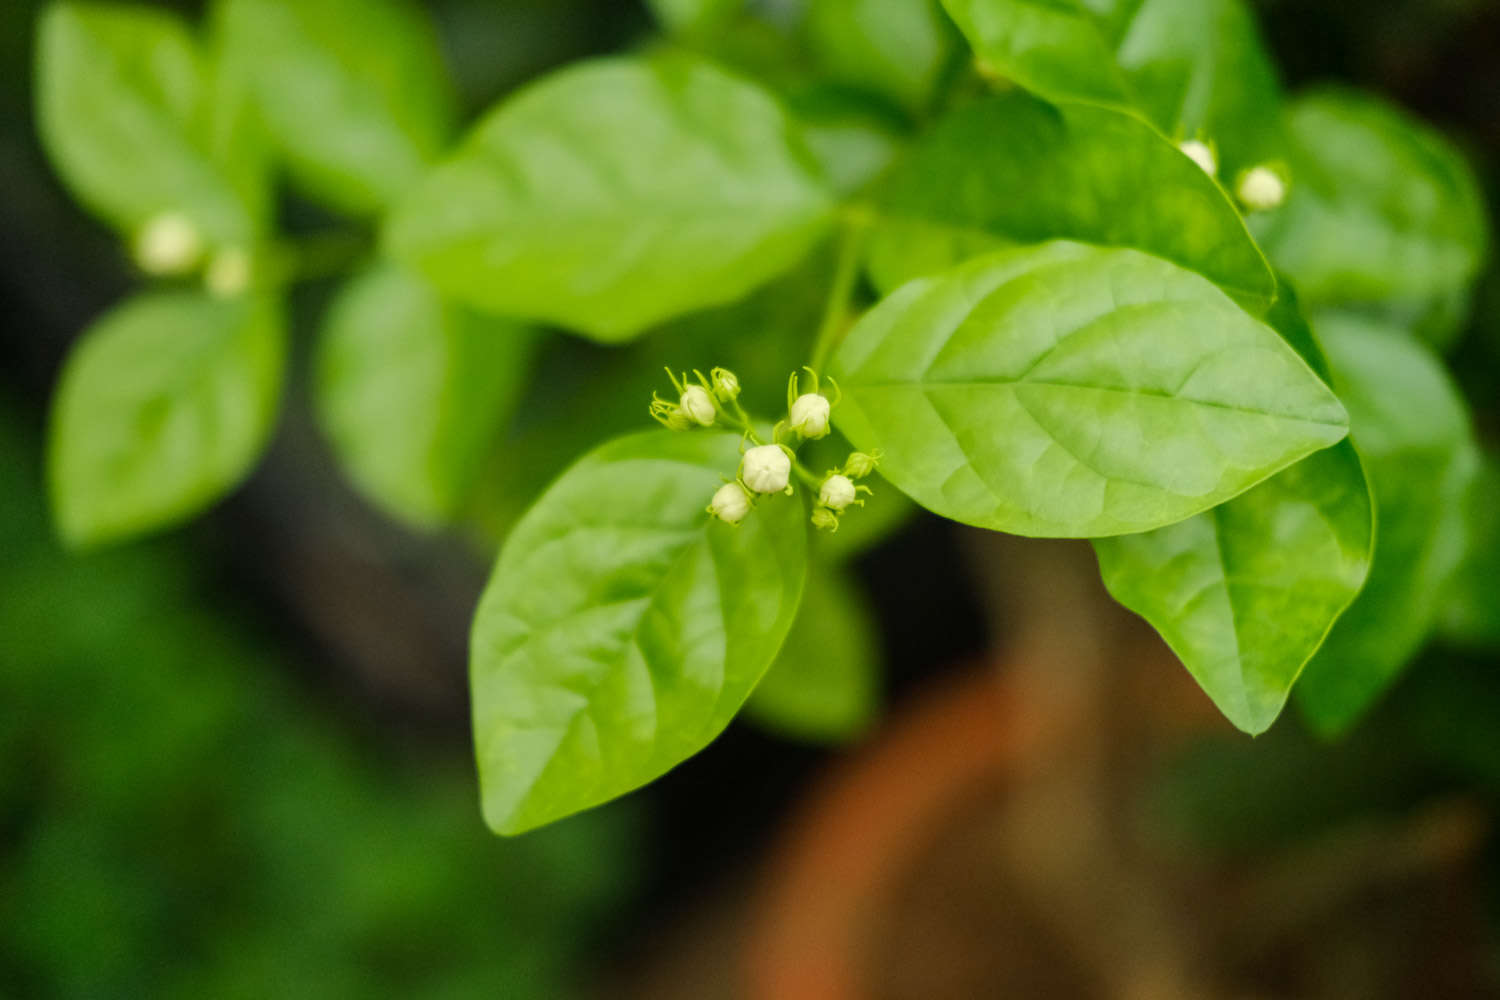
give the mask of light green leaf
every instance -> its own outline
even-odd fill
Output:
[[[814,54],[830,79],[886,96],[898,106],[913,114],[926,110],[955,49],[961,43],[937,0],[811,0],[806,14],[808,39]]]
[[[1289,111],[1291,189],[1285,207],[1256,221],[1263,243],[1278,268],[1288,274],[1310,307],[1353,307],[1379,314],[1399,326],[1419,325],[1433,342],[1446,343],[1464,312],[1461,307],[1483,262],[1488,237],[1484,209],[1473,174],[1461,155],[1436,133],[1373,97],[1342,91],[1325,91],[1300,98]]]
[[[745,705],[747,715],[770,730],[809,741],[844,742],[862,735],[873,723],[878,707],[879,690],[877,626],[867,601],[846,569],[831,564],[812,566],[799,613],[778,658]]]
[[[486,820],[498,833],[515,834],[603,802],[645,784],[704,747],[728,724],[774,659],[795,617],[807,568],[805,509],[795,497],[766,496],[738,527],[708,520],[706,501],[739,461],[737,436],[712,432],[679,434],[661,430],[619,438],[584,457],[542,496],[506,541],[474,622],[471,657],[475,734]]]
[[[658,22],[669,31],[689,35],[720,24],[743,5],[743,0],[647,0],[648,5]]]
[[[294,178],[313,196],[334,207],[357,214],[379,211],[411,187],[446,146],[455,116],[454,99],[433,26],[420,8],[406,0],[222,0],[217,13],[227,55],[252,81],[259,109]]]
[[[1192,162],[1147,125],[1126,113],[1085,106],[1054,107],[1022,93],[992,98],[959,110],[933,129],[894,176],[880,202],[883,220],[870,252],[870,269],[877,286],[888,291],[907,279],[940,270],[998,246],[1062,238],[1140,249],[1205,275],[1255,311],[1263,310],[1275,296],[1275,278],[1225,193]]]
[[[1185,519],[1235,496],[1286,466],[1345,437],[1346,417],[1337,399],[1280,336],[1242,311],[1208,280],[1165,261],[1135,251],[1058,242],[985,256],[933,278],[911,282],[886,299],[849,332],[833,363],[846,398],[835,416],[838,427],[862,451],[884,450],[881,475],[926,508],[960,522],[1023,535],[1093,537],[1149,530]]]
[[[1077,100],[1137,108],[1169,137],[1209,139],[1220,151],[1228,172],[1261,155],[1276,133],[1280,94],[1272,65],[1260,41],[1254,20],[1242,0],[943,0],[980,58],[994,71],[1053,101]]]
[[[456,153],[400,204],[386,232],[388,246],[447,294],[486,310],[565,325],[604,340],[623,340],[671,316],[738,298],[799,260],[826,230],[831,218],[831,201],[783,111],[768,94],[698,58],[670,53],[656,58],[614,58],[579,64],[532,85],[489,115]]]
[[[1441,608],[1446,585],[1461,562],[1467,542],[1465,506],[1477,472],[1478,458],[1466,410],[1456,387],[1430,350],[1406,333],[1352,317],[1333,314],[1314,317],[1314,326],[1329,358],[1337,391],[1349,408],[1352,439],[1365,464],[1377,508],[1377,535],[1374,564],[1365,588],[1306,669],[1297,689],[1297,702],[1311,724],[1326,736],[1340,733],[1354,723],[1395,678],[1427,637]]]
[[[57,2],[40,17],[37,44],[37,115],[42,142],[60,175],[80,202],[114,227],[132,236],[153,218],[172,212],[187,217],[208,244],[248,244],[258,231],[265,208],[264,179],[258,159],[243,130],[249,125],[240,105],[226,98],[227,81],[205,59],[183,22],[170,12],[145,7]]]
[[[474,482],[479,466],[515,401],[526,371],[533,339],[518,325],[444,304],[431,286],[388,263],[351,280],[331,307],[322,333],[317,362],[317,400],[320,420],[346,470],[363,493],[388,512],[419,527],[433,528],[452,519]]]
[[[58,531],[72,546],[92,545],[131,536],[190,517],[234,487],[248,473],[269,438],[279,397],[285,347],[280,308],[265,298],[225,301],[188,293],[160,293],[136,297],[101,319],[85,333],[68,358],[56,393],[49,444],[49,476]]]
[[[1105,583],[1113,597],[1155,626],[1226,717],[1243,731],[1258,735],[1279,716],[1297,676],[1365,582],[1370,566],[1373,537],[1373,511],[1365,478],[1353,446],[1346,441],[1307,458],[1235,498],[1191,519],[1150,532],[1094,541]]]

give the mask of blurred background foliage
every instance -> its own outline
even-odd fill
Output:
[[[643,392],[661,384],[661,365],[729,365],[769,409],[819,312],[830,259],[730,307],[684,318],[628,347],[609,350],[559,336],[544,339],[513,419],[491,444],[461,537],[416,535],[370,507],[341,479],[298,379],[269,457],[247,486],[205,519],[160,539],[82,557],[64,555],[51,534],[41,482],[41,430],[57,368],[70,339],[136,283],[115,238],[71,203],[42,159],[32,122],[31,47],[38,0],[0,4],[0,503],[0,994],[24,996],[564,996],[617,974],[653,933],[709,889],[736,886],[797,795],[834,753],[736,725],[708,751],[639,795],[516,841],[491,838],[478,817],[467,720],[464,654],[468,620],[493,545],[539,489],[577,454],[615,430],[644,426]],[[1361,816],[1390,816],[1457,793],[1493,809],[1500,796],[1500,679],[1492,645],[1500,635],[1500,489],[1493,469],[1475,509],[1487,538],[1447,619],[1448,640],[1431,649],[1357,736],[1333,751],[1308,739],[1290,717],[1257,742],[1216,736],[1162,762],[1139,808],[1151,824],[1207,859],[1269,853]],[[882,703],[894,705],[1001,643],[1021,624],[996,614],[984,595],[984,547],[895,501],[869,522],[908,525],[877,547],[840,533],[819,557],[848,567],[818,599],[849,636],[878,635],[886,670],[833,712],[804,712],[800,690],[768,685],[759,712],[796,737],[847,739],[869,730]],[[1488,0],[1261,0],[1262,24],[1290,87],[1335,79],[1373,88],[1432,122],[1472,154],[1493,207],[1500,199],[1500,6]],[[643,41],[653,28],[647,9],[621,0],[429,0],[468,120],[514,86],[564,62]],[[1490,455],[1500,440],[1500,273],[1492,262],[1453,360]],[[852,106],[871,126],[856,132],[876,164],[905,110],[832,92],[801,94],[799,111],[845,122]],[[1500,981],[1500,842],[1484,831],[1481,894],[1488,900],[1491,985]],[[801,58],[752,33],[735,38],[737,60],[796,79]],[[313,330],[336,288],[328,281],[299,288],[293,302],[296,329]],[[292,198],[280,208],[289,232],[318,232],[331,222],[317,207]],[[312,369],[308,336],[295,337],[298,370]],[[857,669],[814,651],[832,670]],[[816,651],[819,635],[793,636]]]

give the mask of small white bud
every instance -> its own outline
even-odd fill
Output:
[[[742,486],[737,483],[729,483],[720,487],[715,493],[708,508],[708,512],[718,519],[730,524],[738,524],[751,510],[751,499]]]
[[[781,446],[772,444],[753,447],[746,452],[742,461],[741,478],[748,487],[758,493],[770,494],[787,489],[791,470],[791,459]]]
[[[202,239],[192,221],[180,212],[164,212],[151,218],[136,235],[133,246],[133,253],[136,264],[147,274],[162,276],[182,274],[196,266],[203,251]]]
[[[826,397],[818,393],[807,393],[797,397],[790,408],[790,426],[806,439],[817,439],[825,436],[829,433],[830,403]]]
[[[1278,173],[1266,166],[1257,166],[1246,171],[1240,175],[1237,186],[1237,196],[1249,211],[1268,211],[1281,205],[1286,195],[1286,183]]]
[[[204,276],[205,287],[213,295],[220,298],[230,298],[242,295],[251,285],[251,257],[243,248],[231,247],[217,252],[210,260]]]
[[[714,403],[707,390],[698,385],[689,385],[681,392],[679,411],[695,422],[703,426],[709,426],[714,423],[717,412]]]
[[[1194,138],[1183,142],[1179,145],[1179,149],[1199,166],[1206,173],[1210,176],[1216,176],[1218,168],[1217,160],[1213,150],[1206,144]]]
[[[851,479],[842,474],[834,474],[827,477],[821,487],[819,497],[820,503],[836,512],[844,511],[856,498],[856,488]]]

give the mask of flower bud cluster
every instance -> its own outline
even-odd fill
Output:
[[[131,251],[136,266],[148,276],[177,279],[202,269],[204,288],[216,298],[231,298],[243,294],[251,287],[253,262],[249,252],[242,247],[228,246],[215,249],[208,246],[196,224],[181,211],[164,211],[149,218],[134,235]]]
[[[762,441],[738,400],[742,386],[733,372],[715,366],[707,376],[695,370],[692,378],[667,371],[676,398],[654,395],[649,408],[651,416],[670,430],[687,431],[702,427],[719,427],[742,432],[741,460],[735,478],[716,488],[705,510],[727,524],[741,524],[761,498],[779,493],[793,495],[795,478],[819,489],[810,518],[818,529],[836,531],[841,517],[849,507],[865,503],[859,496],[871,490],[854,482],[874,472],[879,454],[851,453],[841,469],[832,470],[820,481],[797,461],[796,448],[806,441],[825,438],[832,430],[831,413],[842,397],[834,379],[822,379],[811,369],[805,369],[810,381],[804,385],[796,372],[788,379],[787,416],[775,426],[769,443]],[[833,397],[822,391],[826,380]]]

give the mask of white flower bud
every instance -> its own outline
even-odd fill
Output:
[[[769,494],[787,489],[791,470],[791,459],[781,446],[772,444],[753,447],[746,452],[742,460],[741,477],[746,485],[755,492]]]
[[[189,218],[178,212],[164,212],[151,218],[137,234],[133,246],[133,253],[136,264],[146,273],[159,276],[182,274],[192,269],[198,262],[203,250],[202,241],[197,229]]]
[[[207,290],[213,295],[220,298],[230,298],[242,295],[251,285],[251,258],[246,251],[237,247],[222,249],[212,257],[205,272],[204,283]]]
[[[679,410],[690,419],[703,426],[709,426],[714,423],[717,412],[714,403],[706,389],[696,385],[689,385],[681,393]]]
[[[708,513],[729,524],[738,524],[751,510],[751,499],[742,486],[737,483],[729,483],[722,486],[716,491],[708,508]]]
[[[1266,166],[1257,166],[1246,171],[1240,175],[1237,186],[1237,195],[1246,208],[1252,211],[1268,211],[1281,205],[1286,195],[1286,183],[1278,173]]]
[[[806,439],[817,439],[825,436],[829,433],[830,403],[826,397],[818,393],[807,393],[797,397],[790,408],[790,426]]]
[[[1206,173],[1211,177],[1217,174],[1218,166],[1216,157],[1213,151],[1207,144],[1195,139],[1183,141],[1178,148],[1199,166]]]
[[[819,502],[830,509],[840,512],[846,509],[856,498],[856,491],[854,483],[846,476],[839,474],[834,474],[827,477],[820,488]]]

